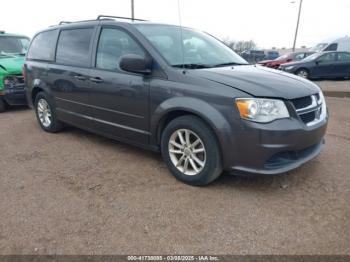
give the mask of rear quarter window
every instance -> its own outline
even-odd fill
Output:
[[[42,32],[35,36],[30,46],[27,57],[29,59],[36,60],[53,61],[54,59],[55,46],[56,44],[58,33],[58,29],[54,30]]]

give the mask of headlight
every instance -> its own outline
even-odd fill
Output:
[[[277,119],[285,118],[289,118],[289,113],[286,107],[284,102],[281,100],[270,99],[254,98],[236,98],[236,104],[238,108],[241,118],[252,121],[256,122],[265,123],[270,122]]]
[[[285,67],[285,70],[291,70],[295,67],[293,66],[289,66]]]

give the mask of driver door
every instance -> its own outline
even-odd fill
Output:
[[[90,70],[90,90],[89,102],[92,107],[95,128],[98,132],[114,138],[133,141],[137,143],[144,144],[148,143],[149,135],[149,99],[150,77],[139,74],[127,72],[120,69],[119,63],[122,56],[128,54],[136,54],[145,57],[146,53],[139,43],[124,29],[117,27],[102,27],[100,32],[96,50],[96,56],[95,67]]]
[[[312,75],[316,77],[332,77],[336,76],[337,72],[336,68],[335,67],[336,57],[337,59],[336,53],[332,52],[333,53],[327,53],[319,57],[315,63],[315,65],[313,69],[313,73]]]

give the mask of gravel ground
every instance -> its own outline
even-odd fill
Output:
[[[204,254],[350,254],[350,98],[327,98],[331,114],[326,147],[320,156],[297,170],[281,176],[245,178],[224,175],[213,184],[203,188],[191,187],[175,180],[169,173],[159,155],[73,128],[69,128],[58,134],[49,134],[40,130],[32,111],[25,109],[12,110],[0,115],[0,200],[0,254],[170,254],[179,253]]]
[[[327,80],[319,80],[314,82],[319,85],[322,89],[325,94],[326,95],[332,97],[337,97],[346,98],[344,97],[350,98],[350,80],[339,80],[335,81]]]

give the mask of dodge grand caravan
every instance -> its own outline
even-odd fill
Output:
[[[307,80],[287,73],[249,64],[234,52],[212,36],[193,29],[134,20],[112,19],[100,16],[97,20],[66,23],[51,27],[37,34],[31,42],[24,68],[28,102],[35,108],[36,116],[42,129],[48,132],[59,132],[66,123],[107,137],[156,151],[160,151],[171,172],[177,179],[192,185],[205,185],[216,179],[224,170],[233,173],[277,174],[286,172],[297,167],[318,155],[323,148],[328,116],[325,100],[320,87]]]

